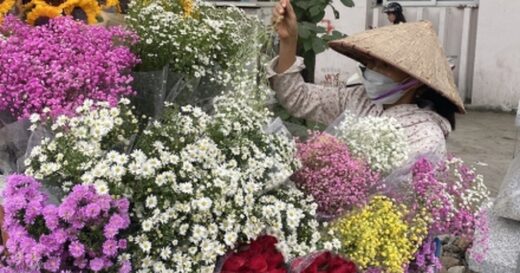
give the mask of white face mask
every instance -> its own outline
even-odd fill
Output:
[[[418,83],[416,80],[408,81],[402,84],[397,82],[386,76],[365,67],[360,67],[360,74],[368,97],[374,101],[374,103],[383,105],[388,104],[393,104],[397,102],[405,93],[405,91],[412,87]]]

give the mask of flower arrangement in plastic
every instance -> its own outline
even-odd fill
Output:
[[[333,216],[337,216],[356,207],[362,206],[366,204],[371,194],[375,193],[381,185],[379,173],[372,171],[367,163],[361,160],[354,158],[346,145],[334,137],[325,133],[314,133],[307,141],[298,144],[298,157],[302,164],[302,168],[295,173],[292,178],[299,187],[306,192],[312,195],[318,204],[318,211],[324,215]]]
[[[132,95],[134,92],[131,87],[132,78],[130,72],[133,66],[138,63],[138,58],[127,48],[137,41],[136,35],[129,31],[116,27],[108,29],[101,27],[84,25],[66,17],[62,17],[50,20],[49,24],[36,28],[28,26],[15,17],[10,16],[5,19],[1,29],[7,36],[5,42],[0,43],[0,60],[3,64],[0,68],[0,111],[9,111],[15,118],[28,118],[32,114],[38,114],[44,117],[56,117],[62,114],[73,114],[76,107],[82,105],[85,99],[108,102],[114,106],[122,96]]]
[[[251,55],[258,51],[259,43],[258,35],[264,35],[263,25],[257,20],[248,16],[242,11],[236,8],[216,8],[212,4],[187,0],[162,1],[158,0],[145,1],[138,0],[130,2],[127,20],[130,28],[134,30],[141,38],[140,43],[136,46],[136,50],[140,55],[143,61],[138,69],[143,71],[160,70],[166,65],[174,72],[196,78],[207,77],[213,81],[225,84],[239,71],[243,70],[246,63],[252,60]]]
[[[425,216],[419,213],[410,216],[411,211],[403,205],[398,205],[392,200],[386,197],[381,196],[377,196],[372,199],[368,205],[360,209],[355,210],[351,213],[339,219],[333,224],[331,229],[342,244],[340,253],[347,255],[363,270],[373,267],[383,269],[384,272],[397,273],[402,272],[405,267],[413,258],[423,239],[427,234],[427,220]]]
[[[344,119],[335,129],[339,138],[346,143],[353,155],[367,161],[373,170],[380,172],[383,174],[388,174],[398,167],[405,163],[408,158],[408,149],[407,138],[398,121],[390,117],[372,117],[372,116],[357,118],[346,113]]]
[[[483,177],[475,172],[475,170],[466,165],[461,159],[449,156],[449,158],[436,164],[429,161],[425,158],[418,160],[415,164],[413,170],[413,191],[419,207],[425,208],[431,216],[430,234],[434,235],[450,234],[454,236],[461,236],[472,241],[475,230],[479,225],[482,213],[482,211],[489,199],[489,193],[483,182]]]
[[[41,184],[30,177],[18,175],[8,177],[6,190],[4,194],[5,200],[6,220],[4,225],[10,235],[7,245],[8,258],[2,272],[63,272],[68,271],[77,272],[81,271],[90,272],[110,272],[129,273],[132,267],[130,262],[123,253],[127,248],[127,242],[123,235],[130,223],[129,211],[129,203],[127,199],[114,199],[108,195],[101,195],[96,192],[93,187],[78,185],[67,195],[59,206],[48,204],[47,195],[42,192]]]
[[[178,107],[168,105],[161,119],[153,122],[144,131],[134,132],[137,121],[126,106],[111,107],[105,103],[94,104],[88,101],[78,109],[75,117],[59,117],[53,127],[55,138],[46,140],[33,150],[29,159],[27,173],[61,187],[65,193],[75,186],[75,180],[94,187],[98,192],[127,197],[132,205],[132,224],[129,238],[129,251],[136,270],[167,270],[212,272],[217,259],[230,250],[263,234],[275,236],[279,241],[277,246],[286,260],[317,250],[322,243],[320,231],[323,227],[315,218],[317,206],[312,199],[293,187],[282,185],[297,167],[294,143],[281,135],[265,133],[264,128],[271,120],[268,111],[251,104],[251,100],[246,97],[223,96],[215,99],[214,114],[208,115],[198,108],[190,106]]]

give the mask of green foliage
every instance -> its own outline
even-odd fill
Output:
[[[294,8],[297,17],[299,34],[298,45],[298,55],[304,57],[307,71],[304,71],[304,77],[306,81],[313,82],[314,80],[314,76],[315,56],[320,53],[326,50],[328,41],[339,39],[345,36],[345,35],[338,31],[334,31],[331,33],[327,33],[327,29],[317,24],[322,21],[325,15],[325,11],[328,6],[332,8],[335,18],[339,19],[340,14],[332,4],[332,0],[292,0],[291,2]],[[342,4],[348,7],[353,7],[354,3],[353,0],[341,0]]]

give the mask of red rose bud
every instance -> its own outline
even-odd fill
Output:
[[[328,273],[356,273],[356,271],[355,267],[354,267],[347,263],[347,264],[342,265],[333,269],[329,270]]]
[[[274,269],[280,267],[284,262],[284,258],[282,254],[275,250],[274,250],[267,256],[267,260],[269,269]]]
[[[249,269],[259,272],[266,272],[268,269],[268,265],[266,260],[264,256],[260,255],[257,255],[253,257],[248,261],[247,265]]]
[[[227,271],[236,272],[240,270],[246,263],[246,259],[245,259],[237,254],[234,254],[229,257],[226,260],[223,266],[223,271]]]
[[[269,273],[287,273],[287,270],[283,268],[280,268],[276,269],[271,269],[268,271],[266,272]]]

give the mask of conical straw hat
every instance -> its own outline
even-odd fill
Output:
[[[356,34],[343,39],[329,42],[329,46],[340,53],[358,61],[366,64],[366,60],[375,59],[379,59],[397,68],[430,87],[451,101],[458,109],[460,113],[465,113],[464,104],[458,92],[450,66],[431,23],[422,21],[421,22],[407,23],[388,26],[375,29]]]

